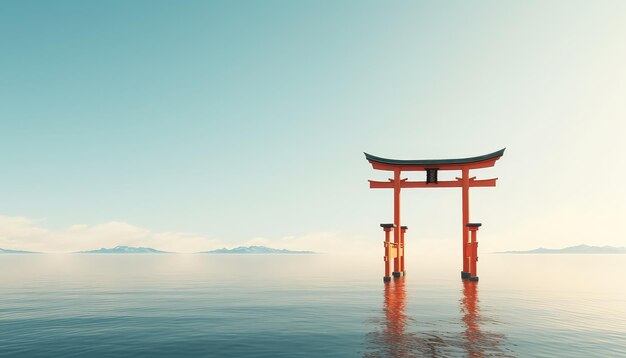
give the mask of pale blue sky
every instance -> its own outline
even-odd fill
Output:
[[[125,241],[112,234],[92,244],[151,244],[150,238],[161,233],[182,233],[195,238],[194,244],[185,244],[186,237],[156,246],[183,250],[255,242],[307,246],[323,235],[379,246],[378,223],[391,220],[391,192],[368,190],[367,179],[385,179],[384,173],[375,173],[362,156],[363,151],[386,157],[416,158],[474,156],[508,147],[497,167],[479,175],[501,177],[496,188],[472,191],[472,220],[484,222],[481,245],[489,249],[566,246],[580,243],[626,245],[626,192],[622,186],[626,161],[626,3],[619,1],[588,2],[564,1],[389,2],[377,1],[121,1],[89,2],[5,1],[0,4],[0,169],[0,213],[6,221],[0,229],[0,247],[62,251],[90,245],[72,245],[67,233],[76,224],[91,230],[113,222],[145,230]],[[460,233],[460,191],[455,189],[406,192],[404,217],[414,239],[457,240]],[[25,234],[9,229],[18,216]]]

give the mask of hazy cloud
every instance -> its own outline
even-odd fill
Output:
[[[193,252],[212,249],[220,246],[218,242],[211,238],[186,233],[166,232],[155,232],[124,222],[111,222],[93,225],[73,225],[63,229],[55,230],[45,228],[41,222],[22,217],[0,216],[0,248],[47,252],[70,252],[122,245],[151,247],[166,251],[187,252]]]
[[[60,229],[46,229],[44,220],[34,220],[22,217],[0,216],[0,248],[44,252],[72,252],[121,245],[139,247],[149,247],[165,251],[180,252],[196,252],[210,250],[223,247],[249,246],[254,245],[293,250],[309,250],[322,253],[345,253],[351,250],[374,252],[380,246],[377,241],[330,232],[313,233],[301,236],[287,236],[279,238],[256,237],[238,244],[226,243],[214,238],[190,233],[170,232],[156,232],[124,222],[110,222],[92,225],[79,224]]]

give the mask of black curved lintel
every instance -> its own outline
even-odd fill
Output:
[[[501,149],[501,150],[488,154],[473,157],[452,159],[429,159],[407,160],[390,159],[379,157],[366,153],[364,153],[367,161],[393,165],[418,165],[422,166],[424,165],[467,164],[484,161],[486,160],[499,158],[503,155],[506,148]]]

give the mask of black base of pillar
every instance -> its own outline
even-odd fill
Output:
[[[467,272],[461,271],[461,277],[462,279],[466,279],[470,278],[471,275],[470,272]]]
[[[470,279],[468,280],[473,281],[479,281],[479,278],[476,276],[472,276],[468,278]]]
[[[384,282],[388,282],[391,281],[391,277],[389,276],[384,276],[383,279]]]
[[[392,276],[397,278],[400,277],[404,275],[403,272],[393,272]]]

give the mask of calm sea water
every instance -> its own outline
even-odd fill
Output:
[[[476,284],[460,281],[457,259],[417,255],[407,262],[408,276],[387,284],[382,283],[382,256],[364,258],[327,255],[116,255],[4,255],[0,256],[0,356],[38,356],[83,357],[134,356],[271,357],[469,357],[498,356],[529,357],[626,357],[626,292],[623,287],[626,273],[626,255],[482,255],[479,270],[481,280]]]

